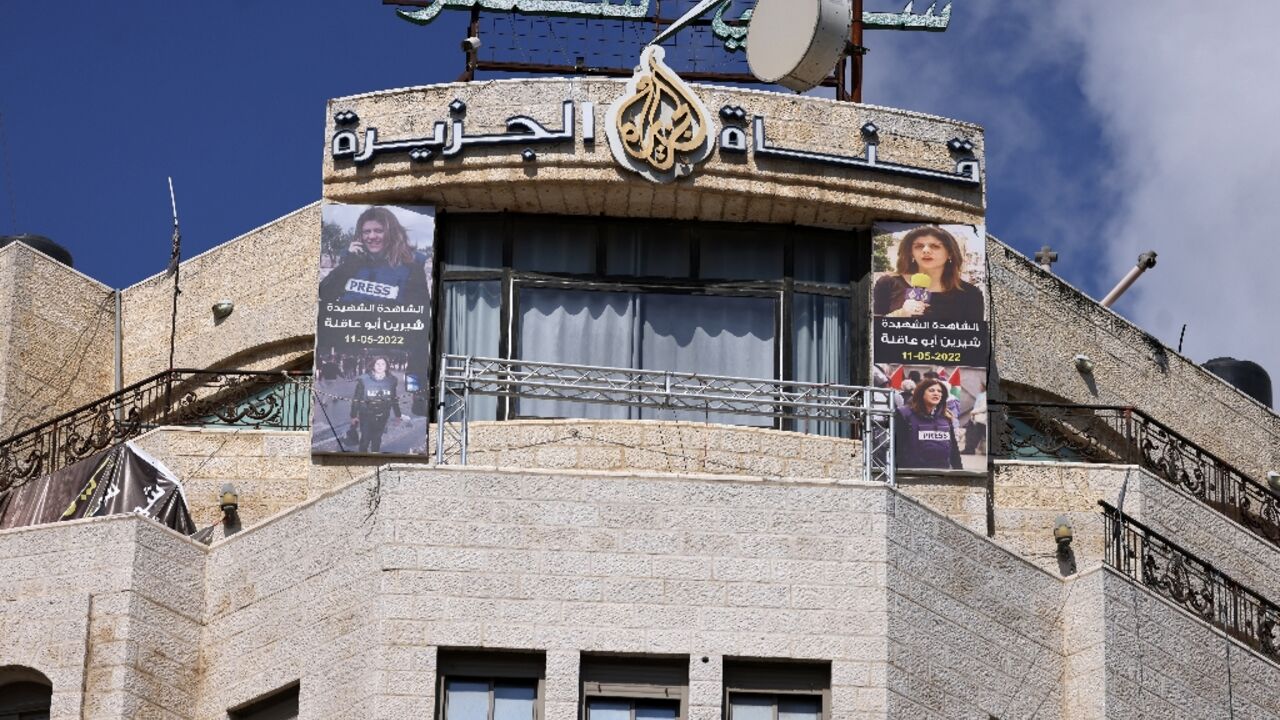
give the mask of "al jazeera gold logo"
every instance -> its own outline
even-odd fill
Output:
[[[619,163],[654,182],[666,183],[691,174],[696,166],[710,156],[713,144],[710,139],[715,136],[710,113],[697,96],[663,61],[665,52],[660,46],[648,46],[643,53],[640,64],[627,86],[627,92],[610,107],[607,131],[612,152]]]

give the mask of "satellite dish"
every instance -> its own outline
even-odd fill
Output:
[[[848,0],[758,0],[752,15],[747,37],[747,58],[752,73],[761,81],[778,84],[796,91],[806,91],[822,83],[838,63],[849,44],[852,21],[852,2]]]

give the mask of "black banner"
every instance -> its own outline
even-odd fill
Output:
[[[908,365],[934,365],[985,368],[991,355],[989,325],[986,320],[958,321],[940,321],[878,317],[874,321],[874,356],[877,363]]]
[[[124,443],[43,477],[0,494],[0,530],[82,518],[129,513],[144,514],[181,533],[191,535],[195,530],[179,481],[163,465],[131,443]]]

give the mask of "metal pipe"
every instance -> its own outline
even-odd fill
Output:
[[[1102,307],[1108,308],[1123,295],[1146,270],[1155,267],[1157,260],[1157,254],[1153,251],[1149,251],[1139,256],[1137,264],[1110,292],[1100,303]]]

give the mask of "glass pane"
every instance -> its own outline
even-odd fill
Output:
[[[638,347],[635,294],[534,288],[520,290],[519,358],[526,360],[607,367],[631,368],[637,366]],[[548,400],[520,399],[517,414],[522,416],[621,419],[639,416],[634,410],[623,406],[594,403],[576,403]]]
[[[820,720],[822,707],[821,698],[809,696],[778,696],[778,720]]]
[[[852,368],[850,333],[851,329],[850,302],[847,298],[833,297],[812,294],[794,293],[793,298],[793,378],[799,382],[850,384]],[[848,427],[831,421],[800,420],[796,428],[803,432],[836,436],[847,436],[850,431]]]
[[[609,226],[605,231],[607,254],[607,274],[643,277],[687,278],[690,273],[690,244],[687,238],[669,236],[661,226]]]
[[[502,221],[500,217],[467,217],[447,222],[447,231],[445,253],[446,260],[444,267],[446,271],[482,270],[500,270],[503,265]]]
[[[846,285],[851,281],[852,271],[852,244],[856,237],[850,232],[846,237],[839,234],[830,234],[825,237],[804,237],[797,240],[795,246],[794,277],[797,281],[819,283],[834,285]]]
[[[587,720],[630,720],[630,703],[610,700],[603,700],[593,699],[588,702],[587,709]]]
[[[501,285],[500,281],[460,281],[443,283],[444,309],[443,352],[449,354],[496,358],[499,352],[500,328]],[[496,420],[497,397],[474,396],[470,398],[469,420]]]
[[[446,701],[445,720],[488,720],[489,698],[489,683],[481,682],[457,680],[446,680]]]
[[[731,712],[729,720],[773,720],[773,712],[774,700],[773,696],[740,694],[736,693],[730,697]]]
[[[679,711],[678,704],[670,703],[637,703],[635,715],[637,720],[673,720],[678,717]]]
[[[522,221],[513,230],[513,265],[516,270],[552,273],[591,274],[596,272],[594,228],[584,223],[552,223],[533,221]]]
[[[499,682],[495,685],[494,694],[494,720],[533,720],[534,714],[534,705],[536,698],[536,686],[524,683],[513,683]]]
[[[643,323],[641,342],[641,367],[650,370],[666,370],[748,378],[770,379],[775,377],[775,330],[777,301],[773,298],[660,294],[643,294],[640,299],[641,318]],[[770,426],[772,418],[691,411],[676,412],[646,409],[642,417]]]
[[[769,237],[741,231],[715,230],[698,232],[701,242],[700,277],[706,279],[733,280],[772,280],[781,279],[784,270],[782,233]]]

